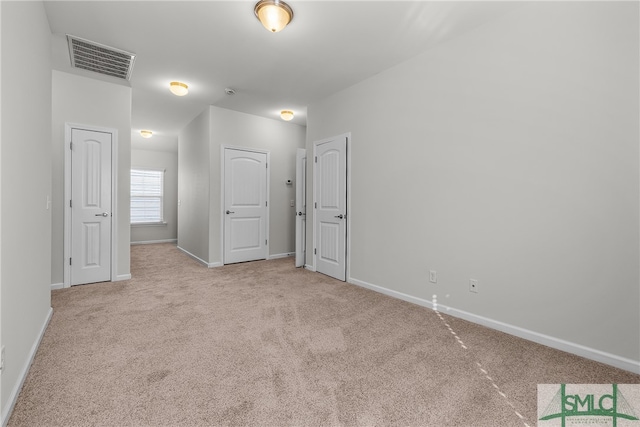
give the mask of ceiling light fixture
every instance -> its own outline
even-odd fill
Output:
[[[183,96],[187,94],[188,92],[188,85],[184,83],[176,81],[174,81],[170,83],[170,90],[174,95],[179,96]]]
[[[151,138],[153,134],[153,132],[149,130],[141,130],[140,133],[143,138]]]
[[[288,110],[282,110],[280,114],[281,118],[286,121],[290,121],[293,119],[294,115],[294,114],[292,111]]]
[[[279,32],[287,26],[293,18],[293,11],[289,5],[282,1],[278,0],[261,0],[254,6],[254,12],[256,16],[266,29],[272,32]]]

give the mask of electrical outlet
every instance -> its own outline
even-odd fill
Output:
[[[430,270],[429,273],[429,281],[432,283],[437,283],[437,272],[433,270]]]
[[[479,289],[478,288],[478,280],[474,279],[470,279],[469,282],[469,291],[474,293],[478,293]]]
[[[0,350],[0,371],[4,371],[5,361],[5,346],[2,346]]]

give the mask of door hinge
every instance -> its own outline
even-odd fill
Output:
[[[316,155],[315,157],[315,162],[316,164],[318,159]]]
[[[268,202],[266,200],[265,202],[265,206],[268,206]]]
[[[68,265],[72,265],[72,258],[70,258],[70,264]]]
[[[268,169],[268,163],[265,163],[265,168]]]
[[[317,251],[315,247],[314,250],[314,255],[317,254]]]
[[[268,240],[265,240],[265,245],[269,244],[268,243],[267,244]]]
[[[73,142],[70,142],[70,150],[73,150]]]
[[[72,200],[70,200],[70,208],[72,208]]]
[[[317,208],[317,202],[314,202],[314,208],[318,209]]]

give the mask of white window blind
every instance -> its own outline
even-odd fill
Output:
[[[163,204],[164,170],[138,169],[131,169],[131,224],[152,223],[163,223]]]

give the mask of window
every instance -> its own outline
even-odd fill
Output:
[[[154,224],[163,223],[163,204],[164,170],[140,169],[131,169],[131,224]]]

